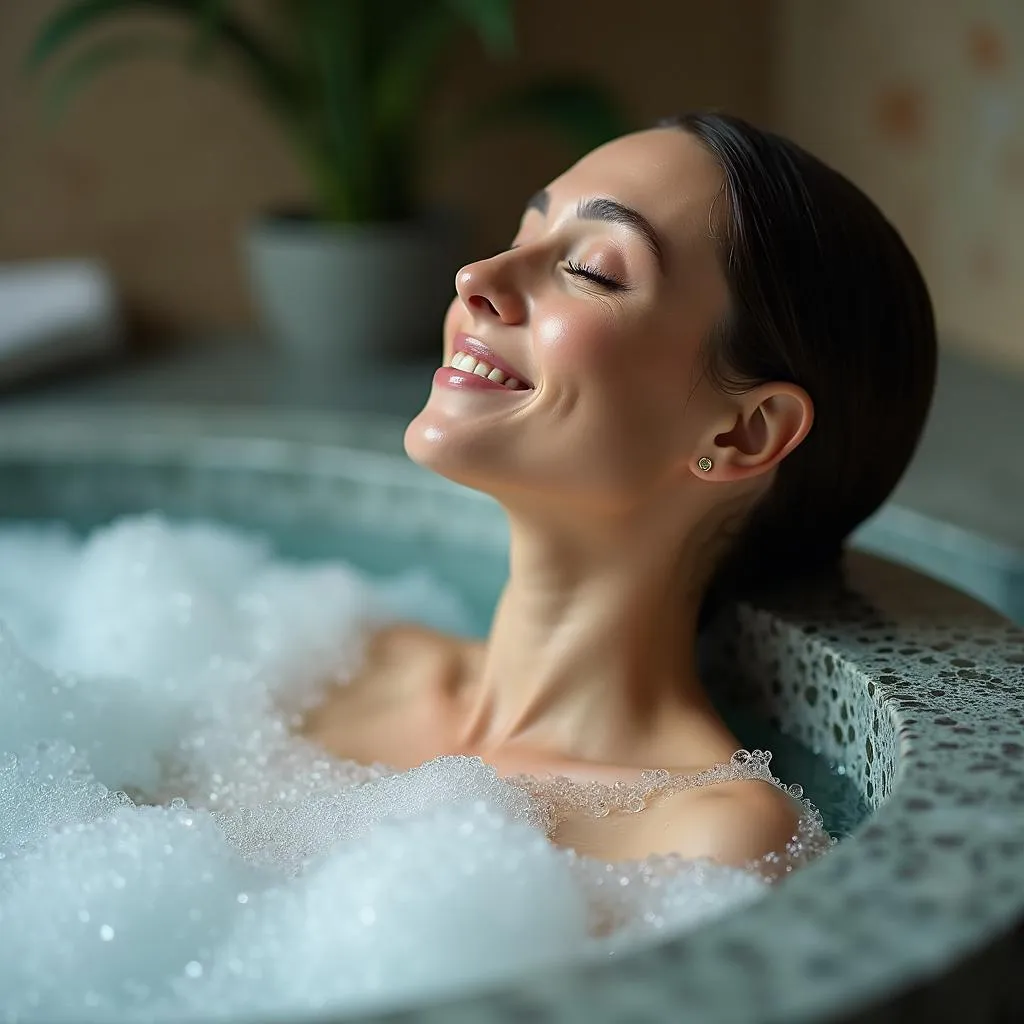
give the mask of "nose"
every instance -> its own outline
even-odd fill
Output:
[[[521,288],[516,282],[514,268],[511,263],[509,252],[461,267],[456,276],[456,290],[461,300],[471,313],[484,319],[493,318],[507,325],[523,323],[527,315],[527,304]]]

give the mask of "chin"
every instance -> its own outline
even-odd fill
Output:
[[[443,458],[443,450],[447,439],[445,430],[434,422],[432,417],[427,417],[427,410],[422,410],[409,422],[404,434],[404,449],[411,460],[425,468],[433,469],[435,461],[439,456]]]
[[[503,431],[484,428],[483,424],[470,425],[464,418],[447,416],[428,399],[427,405],[407,426],[404,436],[404,448],[410,459],[420,466],[461,485],[492,494],[501,488],[501,482],[515,475],[504,456],[506,445],[502,444],[499,436]]]
[[[458,438],[459,431],[457,425],[452,430],[452,425],[445,423],[443,418],[433,413],[429,403],[407,426],[404,436],[404,448],[410,459],[418,465],[459,483],[465,483],[472,486],[466,478],[467,458],[466,443]]]

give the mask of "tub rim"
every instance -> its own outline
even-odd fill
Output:
[[[1024,847],[1024,759],[992,760],[993,744],[1016,744],[1024,735],[1024,688],[1024,631],[978,602],[923,575],[866,555],[848,560],[847,594],[884,608],[905,647],[933,648],[937,634],[966,635],[950,656],[927,667],[908,655],[897,659],[880,654],[861,624],[839,621],[827,642],[828,602],[808,607],[809,594],[798,590],[738,610],[748,630],[758,621],[814,656],[828,653],[870,683],[900,732],[900,773],[889,800],[835,852],[789,879],[771,898],[693,933],[604,965],[563,965],[534,978],[488,986],[485,991],[417,1006],[344,1019],[438,1022],[457,1021],[576,1021],[584,1016],[595,1024],[634,1017],[674,1020],[685,1005],[707,1021],[802,1021],[853,1008],[927,979],[998,937],[1024,914],[1024,872],[1011,870]],[[495,543],[503,531],[490,500],[422,473],[395,452],[402,425],[386,418],[174,409],[126,410],[0,412],[0,469],[20,459],[51,461],[109,458],[149,465],[228,466],[258,473],[274,470],[296,475],[364,474],[365,479],[429,494],[437,505],[474,503],[483,518],[476,542]],[[973,663],[952,668],[978,672],[1001,684],[936,694],[937,682],[956,660]],[[930,820],[928,856],[925,876],[900,877]],[[971,748],[947,748],[953,728],[975,729]],[[987,788],[987,803],[962,802],[972,790],[971,773]],[[990,731],[1000,717],[1020,723],[1007,735]],[[338,1020],[337,1012],[304,1013],[304,1022]],[[880,920],[886,924],[886,944],[873,945],[870,939]],[[931,722],[918,715],[921,694],[926,694]],[[930,925],[929,946],[920,945],[922,921]],[[936,783],[949,799],[936,805]],[[252,1020],[280,1021],[280,1015],[269,1014]],[[979,828],[990,843],[977,843]]]

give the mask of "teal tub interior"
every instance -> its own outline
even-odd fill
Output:
[[[1007,936],[1024,907],[1024,631],[977,601],[917,573],[865,555],[852,555],[837,581],[778,594],[764,604],[739,606],[705,639],[705,665],[745,742],[777,751],[776,774],[803,781],[834,831],[848,837],[827,857],[800,872],[754,908],[610,964],[556,968],[497,989],[390,1014],[390,1020],[606,1022],[622,1020],[732,1022],[900,1019],[911,1005],[962,1005],[977,1021],[996,1006],[993,985],[978,987],[1010,953]],[[125,412],[114,414],[8,415],[0,433],[0,517],[7,520],[60,520],[84,530],[124,514],[159,510],[171,517],[212,519],[269,533],[283,553],[304,558],[341,557],[377,574],[424,564],[467,598],[482,633],[504,576],[504,522],[491,501],[422,473],[395,454],[399,425],[356,420]],[[327,1010],[309,1020],[335,1020]]]
[[[462,597],[471,617],[471,635],[484,636],[507,573],[504,552],[499,544],[467,560],[463,543],[439,537],[429,543],[393,532],[376,524],[284,524],[270,520],[257,502],[247,502],[245,508],[218,509],[215,502],[197,506],[190,500],[180,504],[174,495],[166,495],[158,507],[164,515],[186,522],[205,518],[270,537],[277,555],[304,561],[340,559],[374,576],[390,578],[410,569],[423,569]],[[773,752],[773,772],[784,780],[799,780],[806,793],[822,813],[827,830],[838,838],[847,837],[869,812],[867,803],[843,764],[822,757],[765,718],[723,701],[719,708],[745,749],[766,749]],[[108,501],[113,489],[109,483],[87,497],[75,512],[48,521],[63,523],[84,537],[119,516],[145,513],[155,507],[136,502],[125,494],[115,508]],[[124,467],[92,467],[97,479],[124,473]],[[43,522],[38,515],[29,519],[15,518],[6,509],[0,522]],[[433,626],[428,609],[422,609],[417,620]]]

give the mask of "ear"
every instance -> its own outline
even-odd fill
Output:
[[[773,382],[734,397],[731,413],[732,423],[725,429],[710,436],[703,450],[694,454],[692,470],[697,477],[725,482],[746,479],[763,474],[775,466],[802,442],[810,430],[814,419],[813,403],[806,391],[798,386],[782,382]],[[702,456],[712,459],[712,467],[708,472],[701,471],[697,463]]]

